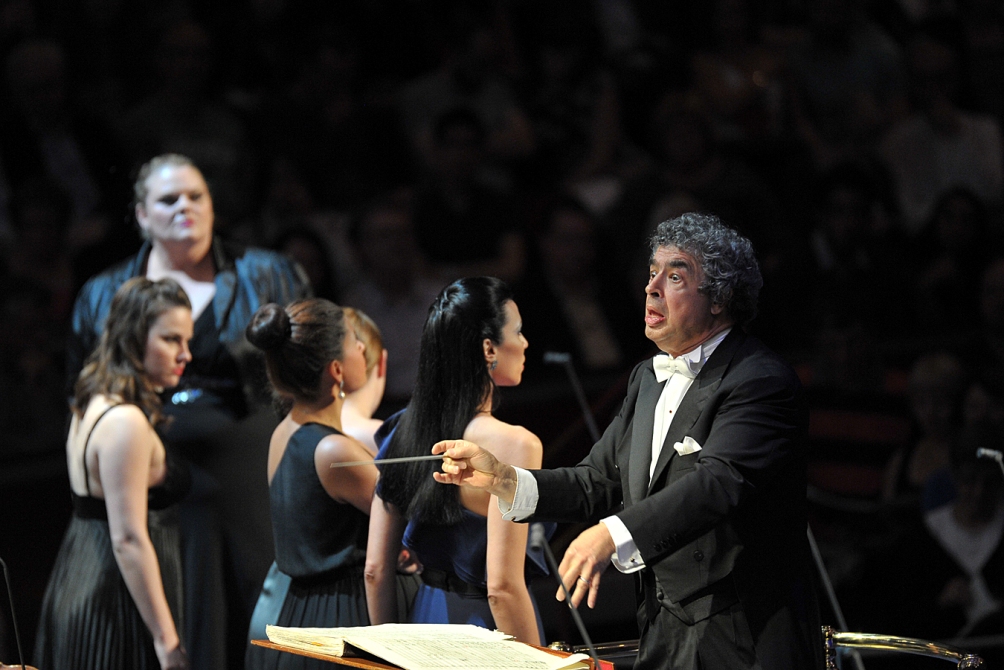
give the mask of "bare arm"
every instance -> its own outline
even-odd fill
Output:
[[[134,406],[125,406],[114,410],[101,427],[100,439],[93,440],[98,463],[98,471],[105,498],[114,556],[129,592],[145,624],[152,634],[155,650],[162,669],[188,668],[187,659],[170,611],[162,582],[160,568],[147,526],[147,499],[152,455],[157,446],[155,434],[142,412]]]
[[[315,451],[315,468],[322,485],[331,498],[342,503],[350,504],[365,513],[369,515],[378,473],[377,468],[372,464],[350,467],[332,468],[331,463],[370,460],[374,457],[362,444],[351,438],[341,435],[333,435],[323,438]]]
[[[395,506],[384,502],[378,495],[373,495],[364,575],[368,611],[371,624],[395,623],[397,618],[397,603],[396,570],[406,523],[406,519],[400,513]]]
[[[524,571],[528,526],[503,520],[496,497],[492,497],[488,506],[487,521],[487,563],[486,568],[489,605],[497,627],[525,643],[537,645],[541,643],[534,609],[525,580]],[[537,437],[521,428],[507,427],[507,432],[511,431],[516,439],[506,439],[510,435],[504,435],[496,453],[520,467],[539,470],[542,460],[542,445]]]

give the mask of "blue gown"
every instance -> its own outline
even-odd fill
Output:
[[[454,525],[438,525],[408,522],[403,539],[404,546],[414,553],[423,566],[422,581],[415,599],[410,619],[411,623],[468,623],[491,629],[497,628],[488,603],[486,566],[487,552],[487,518],[465,509],[461,521]],[[527,583],[534,574],[548,574],[542,550],[532,550],[527,541],[525,570]],[[380,448],[376,459],[386,458],[393,432],[393,428],[378,432],[377,437]],[[531,593],[540,639],[544,641],[543,628],[539,611]],[[553,534],[556,524],[545,524],[548,538]],[[395,416],[386,423],[396,427]],[[380,481],[376,491],[380,495]]]

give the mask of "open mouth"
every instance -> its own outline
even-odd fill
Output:
[[[647,308],[646,310],[645,321],[647,325],[652,326],[659,324],[665,320],[665,316],[653,309]]]

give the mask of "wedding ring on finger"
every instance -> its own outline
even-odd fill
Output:
[[[590,581],[586,579],[580,575],[577,580],[588,586],[590,585]]]

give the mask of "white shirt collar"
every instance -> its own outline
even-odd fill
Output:
[[[676,357],[679,360],[684,360],[689,368],[695,375],[698,374],[712,354],[732,329],[731,326],[703,342],[693,349]],[[670,355],[664,352],[660,352],[657,356],[664,355]]]

